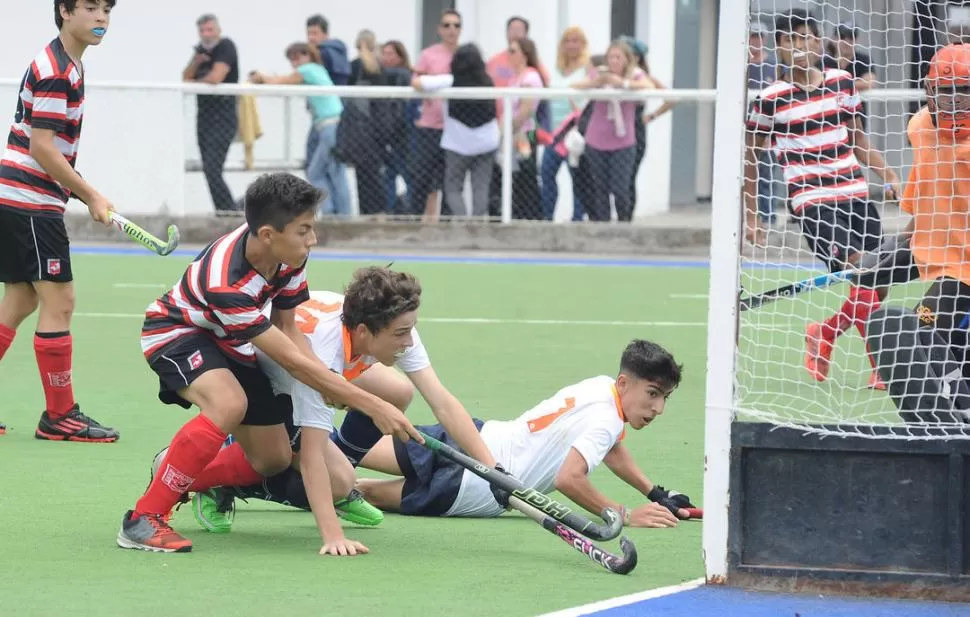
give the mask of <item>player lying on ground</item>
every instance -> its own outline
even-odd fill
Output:
[[[421,297],[421,285],[411,274],[378,267],[358,269],[344,293],[315,292],[295,310],[298,329],[306,336],[314,355],[334,373],[405,411],[417,388],[434,414],[461,447],[490,466],[496,463],[467,411],[439,380],[415,327]],[[258,352],[257,356],[277,392],[292,399],[293,428],[291,444],[298,455],[292,469],[242,491],[243,495],[284,494],[291,483],[300,487],[301,505],[312,506],[325,546],[341,529],[332,501],[346,496],[355,486],[354,468],[383,437],[369,417],[351,408],[337,431],[333,431],[334,405],[322,399],[314,390],[300,383],[267,356]],[[193,496],[198,521],[209,530],[228,531],[233,510],[218,493],[204,493]],[[344,512],[344,518],[365,524],[377,524],[383,516],[368,513],[362,501],[355,504],[359,512]],[[354,542],[348,554],[354,554],[363,546]],[[394,370],[396,364],[405,375]]]
[[[907,132],[913,151],[914,159],[901,204],[902,209],[913,215],[907,229],[912,257],[917,264],[920,278],[931,284],[914,311],[885,306],[872,314],[869,344],[878,358],[879,370],[903,419],[908,422],[970,422],[970,366],[967,355],[970,320],[970,126],[970,45],[947,45],[934,55],[924,82],[928,104],[910,119]]]
[[[623,513],[625,525],[639,527],[671,527],[689,516],[685,509],[692,507],[689,497],[653,484],[639,468],[628,448],[622,443],[627,423],[635,430],[643,429],[663,413],[667,399],[681,381],[681,369],[669,352],[653,342],[633,340],[622,353],[618,378],[599,376],[568,386],[512,421],[475,421],[485,444],[507,471],[526,485],[546,493],[555,488],[596,516],[607,506]],[[487,482],[450,461],[435,457],[426,447],[383,437],[362,460],[359,466],[401,477],[388,480],[358,479],[358,485],[367,500],[380,508],[409,515],[436,516],[497,517],[506,510],[502,494],[495,495]],[[600,493],[587,476],[602,461],[616,476],[648,497],[651,503],[630,509]],[[239,489],[241,494],[307,508],[307,495],[301,483],[295,481],[265,491],[266,487]],[[431,436],[454,446],[456,441],[444,425],[418,427]]]
[[[12,345],[18,327],[39,308],[33,344],[46,404],[34,434],[40,440],[114,443],[119,437],[118,431],[104,426],[82,413],[74,397],[72,382],[73,341],[70,332],[75,297],[69,242],[64,220],[65,205],[72,196],[86,204],[93,219],[108,226],[112,204],[75,171],[84,109],[84,69],[80,59],[88,47],[99,45],[107,30],[115,0],[54,0],[53,7],[59,35],[34,57],[22,80],[15,113],[0,165],[0,282],[4,282],[4,294],[0,306],[0,359]],[[6,14],[14,21],[9,7]]]
[[[757,209],[758,159],[764,147],[773,146],[784,168],[791,213],[800,223],[803,234],[816,256],[835,272],[857,264],[862,253],[879,248],[882,231],[878,211],[868,199],[868,185],[859,162],[874,171],[885,181],[886,197],[893,200],[899,193],[899,178],[869,141],[861,122],[861,102],[851,74],[838,68],[822,68],[822,45],[818,21],[805,11],[796,10],[781,16],[776,23],[775,39],[781,64],[790,68],[783,77],[762,91],[753,103],[749,112],[745,170],[745,192],[748,239],[757,244],[765,242]],[[836,339],[853,324],[864,338],[866,320],[888,293],[885,287],[871,289],[853,285],[840,310],[822,322],[807,325],[805,367],[816,381],[826,381]],[[868,385],[873,388],[885,389],[874,369]]]
[[[292,455],[287,431],[269,379],[257,365],[255,352],[257,348],[318,394],[368,413],[380,428],[377,433],[393,433],[403,439],[420,436],[399,409],[336,375],[315,358],[297,324],[293,310],[310,298],[304,273],[310,249],[315,242],[314,213],[323,197],[322,192],[290,173],[261,175],[245,192],[245,224],[214,241],[190,264],[180,282],[147,308],[141,338],[143,354],[160,381],[159,399],[164,403],[199,407],[200,413],[178,430],[145,493],[124,517],[116,540],[121,547],[164,552],[188,552],[193,543],[175,532],[167,522],[171,510],[187,491],[202,491],[213,486],[253,484],[290,466]],[[333,536],[333,551],[348,543],[342,536]],[[221,448],[231,432],[236,442]]]

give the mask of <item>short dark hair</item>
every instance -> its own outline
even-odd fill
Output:
[[[683,365],[677,364],[670,352],[658,344],[647,340],[635,339],[628,344],[621,357],[620,366],[620,372],[635,377],[657,383],[670,391],[680,385]]]
[[[315,14],[308,18],[306,22],[306,27],[308,28],[312,26],[318,26],[324,34],[329,34],[329,23],[327,19],[320,14]]]
[[[290,223],[298,217],[314,210],[326,196],[325,192],[315,187],[305,180],[286,172],[262,174],[247,188],[244,199],[245,217],[251,234],[256,234],[261,227],[268,225],[281,232]]]
[[[405,313],[417,310],[420,306],[421,286],[417,279],[410,273],[393,271],[386,267],[373,266],[355,270],[351,283],[345,288],[342,317],[345,326],[351,330],[363,323],[371,333],[376,334],[386,328],[395,319]]]
[[[512,16],[507,20],[506,25],[506,31],[513,23],[518,22],[522,23],[525,28],[526,34],[528,34],[530,29],[530,24],[528,20],[523,17],[519,16]]]
[[[76,8],[78,0],[54,0],[54,18],[57,29],[60,30],[63,26],[63,19],[60,14],[60,6],[63,5],[65,9],[69,14],[73,13]],[[113,8],[116,4],[116,0],[104,0],[109,8]]]
[[[200,27],[204,24],[211,22],[215,22],[218,23],[218,19],[216,15],[212,13],[205,13],[199,17],[196,21],[196,26]]]
[[[775,22],[775,41],[777,45],[782,35],[792,35],[799,29],[803,27],[807,28],[813,35],[817,37],[821,36],[821,32],[819,22],[817,18],[806,10],[800,9],[793,9],[787,13],[780,15]]]

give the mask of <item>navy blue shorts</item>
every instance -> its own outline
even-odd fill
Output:
[[[422,516],[442,516],[451,508],[457,498],[460,489],[464,468],[449,460],[435,455],[432,451],[412,440],[406,443],[393,439],[395,456],[405,478],[400,509],[400,514]],[[455,441],[448,435],[440,424],[416,427],[421,431],[440,441],[457,449],[461,449]],[[473,418],[477,430],[481,431],[484,421]]]

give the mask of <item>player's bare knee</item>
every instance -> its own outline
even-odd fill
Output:
[[[387,402],[393,405],[402,411],[406,411],[410,405],[414,397],[414,387],[410,381],[402,378],[392,385],[389,391]]]
[[[285,470],[291,465],[292,459],[292,454],[288,445],[284,448],[262,448],[251,457],[247,454],[247,458],[255,471],[264,476],[270,476],[275,475]]]
[[[69,330],[75,307],[76,297],[73,285],[68,284],[43,282],[38,284],[37,291],[39,298],[39,328],[46,331],[64,331]]]
[[[15,329],[29,316],[37,310],[39,303],[38,297],[32,286],[28,284],[8,284],[5,288],[4,296],[0,304],[0,322]]]

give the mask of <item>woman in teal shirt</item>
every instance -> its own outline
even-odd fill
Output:
[[[306,171],[308,181],[316,187],[325,190],[328,194],[320,213],[346,216],[350,214],[350,195],[346,166],[332,155],[337,139],[337,129],[344,106],[337,95],[308,96],[308,108],[312,115],[313,123],[308,137]],[[293,74],[277,77],[273,77],[257,72],[250,74],[252,83],[333,86],[333,82],[321,62],[319,52],[316,48],[305,43],[294,43],[287,48],[285,54],[295,70]]]

